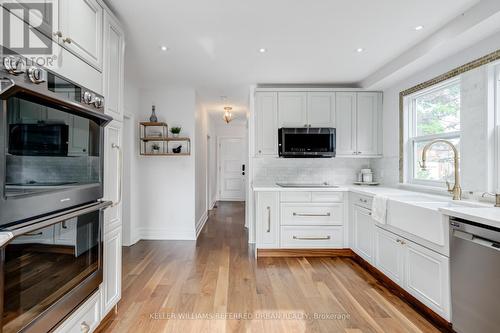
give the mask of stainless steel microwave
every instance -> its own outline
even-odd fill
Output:
[[[336,128],[280,128],[278,134],[278,147],[279,157],[290,158],[328,158],[335,157],[336,151]]]

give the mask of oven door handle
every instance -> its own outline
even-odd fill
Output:
[[[111,205],[114,207],[120,205],[122,201],[122,192],[123,174],[122,176],[123,168],[123,153],[121,148],[118,144],[112,143],[111,147],[117,150],[118,154],[118,162],[117,160],[118,168],[118,177],[119,175],[118,182],[118,200]]]
[[[76,208],[63,213],[59,213],[15,226],[0,231],[0,247],[4,246],[7,243],[14,238],[54,224],[82,215],[95,211],[104,209],[112,205],[112,201],[101,201],[101,202],[89,204],[82,207]]]

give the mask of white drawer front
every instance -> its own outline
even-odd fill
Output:
[[[343,225],[343,204],[281,204],[281,225]]]
[[[68,319],[64,321],[62,325],[57,328],[55,332],[58,333],[71,333],[92,332],[96,329],[99,324],[100,320],[100,292],[97,292],[93,295],[71,315]]]
[[[344,197],[343,193],[339,192],[312,192],[311,195],[311,201],[314,202],[343,202],[344,198]]]
[[[357,194],[353,194],[351,198],[352,199],[352,203],[357,205],[371,210],[373,198],[369,196],[366,196]]]
[[[316,227],[302,226],[281,226],[281,248],[343,248],[343,227],[333,226],[320,226]]]
[[[282,192],[281,195],[281,202],[310,202],[311,200],[311,192],[307,192],[306,191],[302,192]]]

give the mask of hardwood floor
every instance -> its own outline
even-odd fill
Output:
[[[240,203],[221,202],[211,215],[197,242],[183,241],[142,241],[129,248],[123,248],[123,291],[117,315],[102,328],[104,332],[336,332],[356,333],[369,332],[439,332],[436,328],[408,305],[387,290],[368,273],[350,258],[263,258],[256,261],[251,247],[247,243],[247,237],[244,227],[244,205]]]

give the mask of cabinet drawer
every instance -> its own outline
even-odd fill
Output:
[[[303,205],[295,204],[281,204],[281,225],[343,225],[343,204],[301,204]]]
[[[358,194],[352,194],[351,198],[353,204],[366,208],[371,210],[373,198],[372,197]]]
[[[342,192],[312,192],[311,195],[311,201],[314,202],[343,202],[344,197]]]
[[[57,333],[71,333],[92,332],[96,329],[99,324],[100,320],[100,292],[96,292],[82,305],[60,326],[54,331]]]
[[[307,192],[305,191],[303,192],[282,192],[281,195],[280,201],[283,202],[310,202],[311,200],[311,192]]]
[[[303,226],[281,226],[281,248],[343,248],[343,227],[333,226],[319,226],[315,227]]]

